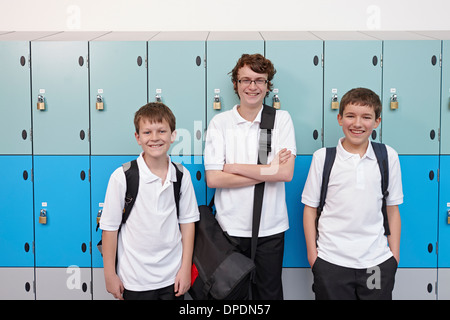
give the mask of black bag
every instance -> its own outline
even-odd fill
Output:
[[[249,274],[255,267],[253,260],[240,253],[237,249],[230,241],[219,225],[213,213],[213,199],[209,205],[199,205],[200,219],[196,224],[196,231],[192,270],[191,285],[189,293],[194,300],[209,300],[213,299],[220,300],[243,299],[248,295],[249,285]]]

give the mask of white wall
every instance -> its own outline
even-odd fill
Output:
[[[65,31],[69,30],[90,31],[178,31],[182,30],[229,31],[242,31],[339,30],[450,30],[450,20],[448,16],[450,9],[450,1],[446,0],[277,0],[38,0],[0,0],[0,31]]]

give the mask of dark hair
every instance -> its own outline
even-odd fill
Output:
[[[174,131],[176,126],[176,122],[175,117],[170,109],[165,104],[157,102],[152,102],[143,106],[135,113],[134,122],[136,133],[139,134],[139,123],[141,119],[147,119],[152,123],[157,122],[159,123],[166,119],[172,132]]]
[[[339,113],[342,117],[345,108],[347,105],[352,104],[362,106],[367,106],[373,108],[375,113],[375,119],[378,119],[380,117],[382,109],[382,105],[379,97],[376,93],[369,89],[365,88],[354,88],[347,92],[342,98],[340,102]]]
[[[273,84],[271,82],[276,72],[275,68],[271,61],[260,54],[242,54],[242,55],[231,72],[228,74],[231,74],[231,80],[233,83],[236,94],[238,94],[237,86],[238,76],[238,71],[242,68],[247,65],[251,70],[257,73],[264,74],[268,74],[268,82],[267,87],[271,92]]]

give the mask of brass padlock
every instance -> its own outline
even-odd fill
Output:
[[[41,224],[47,224],[47,213],[45,209],[41,209],[40,211],[39,222]]]
[[[398,109],[398,104],[397,95],[395,94],[393,94],[390,99],[390,108],[393,110]]]
[[[103,99],[101,95],[97,95],[96,102],[96,110],[104,110]]]
[[[213,109],[216,110],[220,110],[221,108],[221,104],[220,97],[217,93],[214,97]]]
[[[100,222],[101,217],[102,213],[102,209],[101,208],[98,212],[96,220],[98,225]]]
[[[339,103],[337,94],[335,94],[332,96],[331,109],[334,110],[338,110],[339,108]]]
[[[280,99],[279,99],[278,95],[274,95],[273,100],[273,107],[276,109],[280,109],[281,105]]]
[[[448,210],[447,213],[447,223],[450,224],[450,210]]]
[[[38,110],[44,111],[45,109],[45,101],[43,96],[42,95],[38,95],[37,107],[37,111]]]

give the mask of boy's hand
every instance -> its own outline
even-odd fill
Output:
[[[175,296],[178,297],[183,295],[189,290],[191,282],[191,271],[190,267],[184,267],[182,266],[178,272],[176,277],[174,286]]]
[[[123,284],[119,277],[118,278],[117,274],[114,274],[109,276],[105,276],[105,280],[106,288],[107,292],[111,293],[116,299],[123,300],[122,293],[123,295],[124,288]]]

